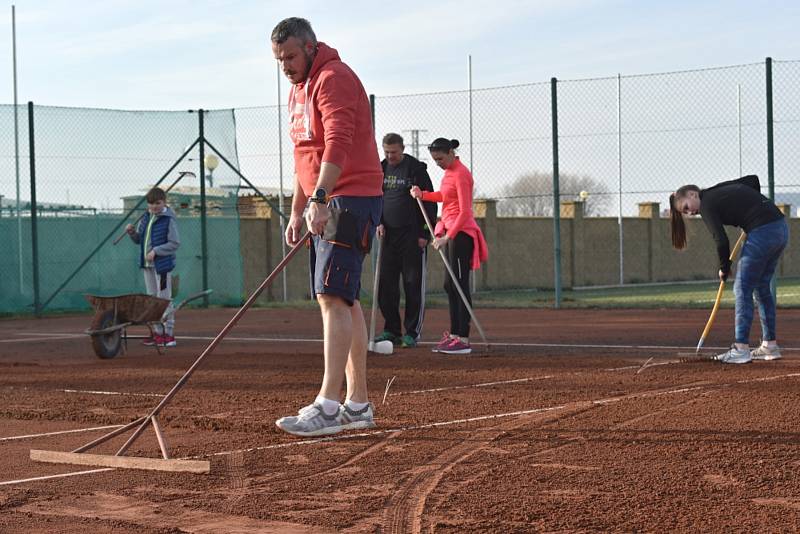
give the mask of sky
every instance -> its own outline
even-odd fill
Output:
[[[452,0],[388,2],[294,0],[290,2],[243,0],[20,0],[3,2],[0,25],[0,103],[13,103],[11,4],[16,4],[19,101],[47,105],[128,109],[222,109],[276,105],[278,76],[268,37],[275,24],[289,15],[309,18],[319,39],[338,49],[342,58],[358,73],[368,92],[381,96],[466,89],[468,85],[468,58],[471,54],[474,89],[546,81],[553,77],[572,79],[659,72],[762,62],[766,56],[784,60],[800,59],[800,2],[795,1],[611,0]],[[281,78],[283,97],[288,83]]]

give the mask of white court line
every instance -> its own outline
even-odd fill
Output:
[[[668,350],[696,350],[696,345],[687,346],[671,345],[636,345],[614,344],[583,344],[506,342],[489,340],[488,345],[498,347],[521,347],[544,348],[588,348],[621,349]],[[321,343],[323,339],[313,338],[246,337],[228,336],[223,340],[246,342],[294,342]],[[210,341],[216,338],[212,336],[175,336],[179,340],[191,340]],[[704,346],[705,349],[722,350],[729,349],[729,346]],[[782,351],[800,351],[800,347],[782,347]],[[418,345],[435,345],[439,342],[423,342],[418,342]],[[0,343],[14,342],[23,340],[0,340]],[[73,334],[69,337],[84,337],[80,334]],[[40,341],[59,338],[54,337],[47,339],[36,339]],[[483,346],[483,343],[476,342],[475,346]],[[46,336],[51,334],[28,334],[32,335],[42,335]]]
[[[472,384],[406,391],[403,391],[390,394],[389,396],[398,396],[438,392],[444,391],[474,388],[489,387],[499,385],[530,382],[550,379],[556,377],[553,375],[547,375],[536,377],[527,377],[523,378]],[[158,397],[163,397],[165,394],[153,393],[137,393],[106,391],[80,390],[65,389],[58,392],[72,393],[106,395]],[[601,369],[601,371],[606,371],[610,372],[640,368],[640,365],[633,365],[621,367]],[[661,362],[648,366],[666,365],[675,362]]]
[[[43,342],[55,340],[73,339],[77,338],[84,337],[83,335],[73,334],[69,335],[47,336],[33,337],[13,339],[8,339],[0,340],[0,343],[12,343],[35,342]],[[37,335],[35,334],[26,334],[29,335]]]
[[[64,389],[62,390],[56,390],[60,392],[82,394],[108,395],[113,396],[131,396],[154,397],[162,397],[166,394],[152,393],[143,393],[121,392],[108,391],[86,390],[82,390]]]
[[[315,338],[281,338],[259,337],[250,337],[226,336],[223,340],[233,341],[256,342],[318,342],[320,343],[324,340]],[[216,338],[215,337],[203,336],[176,336],[176,339],[181,340],[181,339],[192,340],[210,341]]]
[[[286,448],[298,445],[308,445],[332,441],[337,441],[362,437],[368,437],[386,434],[419,430],[472,422],[554,411],[562,409],[567,405],[560,405],[551,407],[531,409],[500,414],[495,414],[455,420],[402,427],[390,429],[334,436],[296,441],[230,451],[226,451],[184,458],[189,459],[206,457],[223,456],[238,453],[243,453],[274,449]]]
[[[401,427],[391,429],[341,435],[255,447],[182,458],[183,459],[193,459],[207,457],[223,456],[232,454],[284,448],[351,439],[434,428],[487,420],[554,411],[564,408],[568,405],[560,405],[551,407],[539,408],[499,414],[494,414],[454,420]],[[726,387],[731,385],[722,383],[691,387],[686,387],[665,391],[644,392],[627,396],[606,398],[589,401],[594,404],[602,404],[651,396],[672,394],[707,389]],[[33,481],[87,474],[113,470],[111,467],[97,470],[69,473],[12,481],[0,482],[0,486],[16,484]],[[782,375],[743,380],[736,382],[741,384],[751,382],[780,379],[800,376],[800,372]],[[572,404],[579,404],[587,401],[577,401]]]
[[[64,434],[85,432],[97,430],[114,429],[121,427],[125,425],[111,425],[105,426],[70,430],[50,432],[45,433],[24,435],[7,437],[0,438],[0,442],[26,439]]]
[[[59,336],[82,337],[87,334],[77,334],[70,332],[19,332],[13,335],[18,336],[50,336],[48,337]]]
[[[636,345],[614,344],[579,344],[557,343],[536,343],[489,341],[487,345],[498,347],[521,347],[544,348],[589,348],[622,349],[669,350],[696,350],[696,345],[687,346],[669,345]],[[250,342],[322,342],[322,339],[304,338],[245,337],[228,336],[224,340]],[[175,339],[200,340],[213,340],[215,337],[197,336],[180,336]],[[704,346],[705,349],[716,350],[722,350],[729,349],[729,346]],[[439,342],[430,342],[420,341],[417,345],[435,345]],[[781,350],[792,351],[798,351],[800,348],[785,347],[781,346]],[[484,345],[480,342],[475,342],[476,347]]]
[[[486,387],[508,384],[520,383],[543,380],[554,378],[554,375],[546,375],[546,376],[515,379],[466,385],[454,386],[449,386],[436,388],[399,392],[390,394],[389,396],[398,396],[418,394],[453,390]]]
[[[531,382],[552,379],[555,375],[547,375],[538,377],[531,377],[473,384],[396,392],[388,396],[403,396],[473,388],[488,387],[500,385]],[[136,393],[105,391],[81,390],[64,389],[58,391],[67,393],[90,394],[120,396],[130,396],[163,397],[163,394],[155,393]],[[90,428],[48,433],[0,438],[0,442],[68,433],[73,433],[112,428],[118,428],[123,425],[114,425],[110,426]],[[742,381],[738,383],[746,383],[752,381],[765,381],[788,377],[800,376],[800,373]],[[613,372],[640,368],[639,364],[614,368],[605,368],[600,371]],[[649,366],[669,365],[676,362],[659,362]],[[616,399],[596,401],[596,403],[611,402],[616,402]],[[581,370],[571,374],[582,374]]]
[[[0,482],[0,486],[12,485],[16,484],[60,478],[103,472],[115,470],[113,468],[104,468],[100,469],[72,472],[32,478],[8,481]]]
[[[536,377],[529,377],[482,383],[426,389],[407,391],[402,391],[390,394],[389,396],[398,396],[446,391],[453,390],[494,386],[501,385],[545,380],[555,378],[555,374]],[[600,369],[599,371],[612,372],[635,369],[641,369],[641,364],[621,367]],[[650,367],[673,364],[677,362],[672,361],[668,361],[647,365]],[[578,371],[569,374],[576,375],[584,373],[584,371]]]
[[[232,454],[284,448],[302,445],[308,445],[326,442],[381,435],[386,434],[447,426],[471,422],[518,416],[559,410],[564,408],[568,405],[559,405],[554,407],[539,408],[499,414],[495,414],[455,420],[402,427],[391,429],[334,436],[283,443],[230,451],[225,451],[203,455],[183,458],[192,459],[206,457],[223,456]],[[671,390],[636,393],[628,395],[588,401],[592,404],[606,404],[634,399],[674,394],[715,388],[730,387],[731,384],[718,383],[691,387],[684,387]],[[743,380],[735,383],[744,383],[795,377],[800,376],[799,372],[771,377]],[[585,401],[576,401],[570,404],[580,404]]]
[[[792,377],[796,377],[800,376],[800,373],[789,373],[791,374],[781,375],[768,377],[764,377],[742,380],[735,382],[741,384],[755,382],[762,382],[776,380],[782,378]]]

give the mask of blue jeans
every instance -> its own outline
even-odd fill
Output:
[[[735,297],[735,339],[737,343],[748,344],[753,314],[753,291],[755,291],[762,331],[762,340],[776,340],[776,304],[772,294],[770,284],[779,260],[788,240],[788,226],[785,219],[781,219],[756,228],[749,233],[743,246],[735,279],[734,293]]]

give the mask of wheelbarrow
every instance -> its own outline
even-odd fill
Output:
[[[84,332],[90,336],[93,349],[96,355],[102,359],[110,359],[116,357],[123,348],[123,343],[127,347],[127,327],[137,325],[144,325],[148,327],[151,336],[155,335],[154,326],[159,324],[163,328],[166,318],[171,310],[170,305],[172,301],[144,294],[128,294],[112,296],[102,296],[86,294],[85,297],[95,311],[91,326]],[[189,302],[209,294],[213,291],[209,289],[194,294],[185,299],[172,309],[177,311]],[[160,354],[160,349],[156,344],[156,348]]]

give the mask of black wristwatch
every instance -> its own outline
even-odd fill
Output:
[[[312,195],[308,201],[323,204],[327,204],[328,200],[327,193],[325,189],[320,187],[315,190]]]

